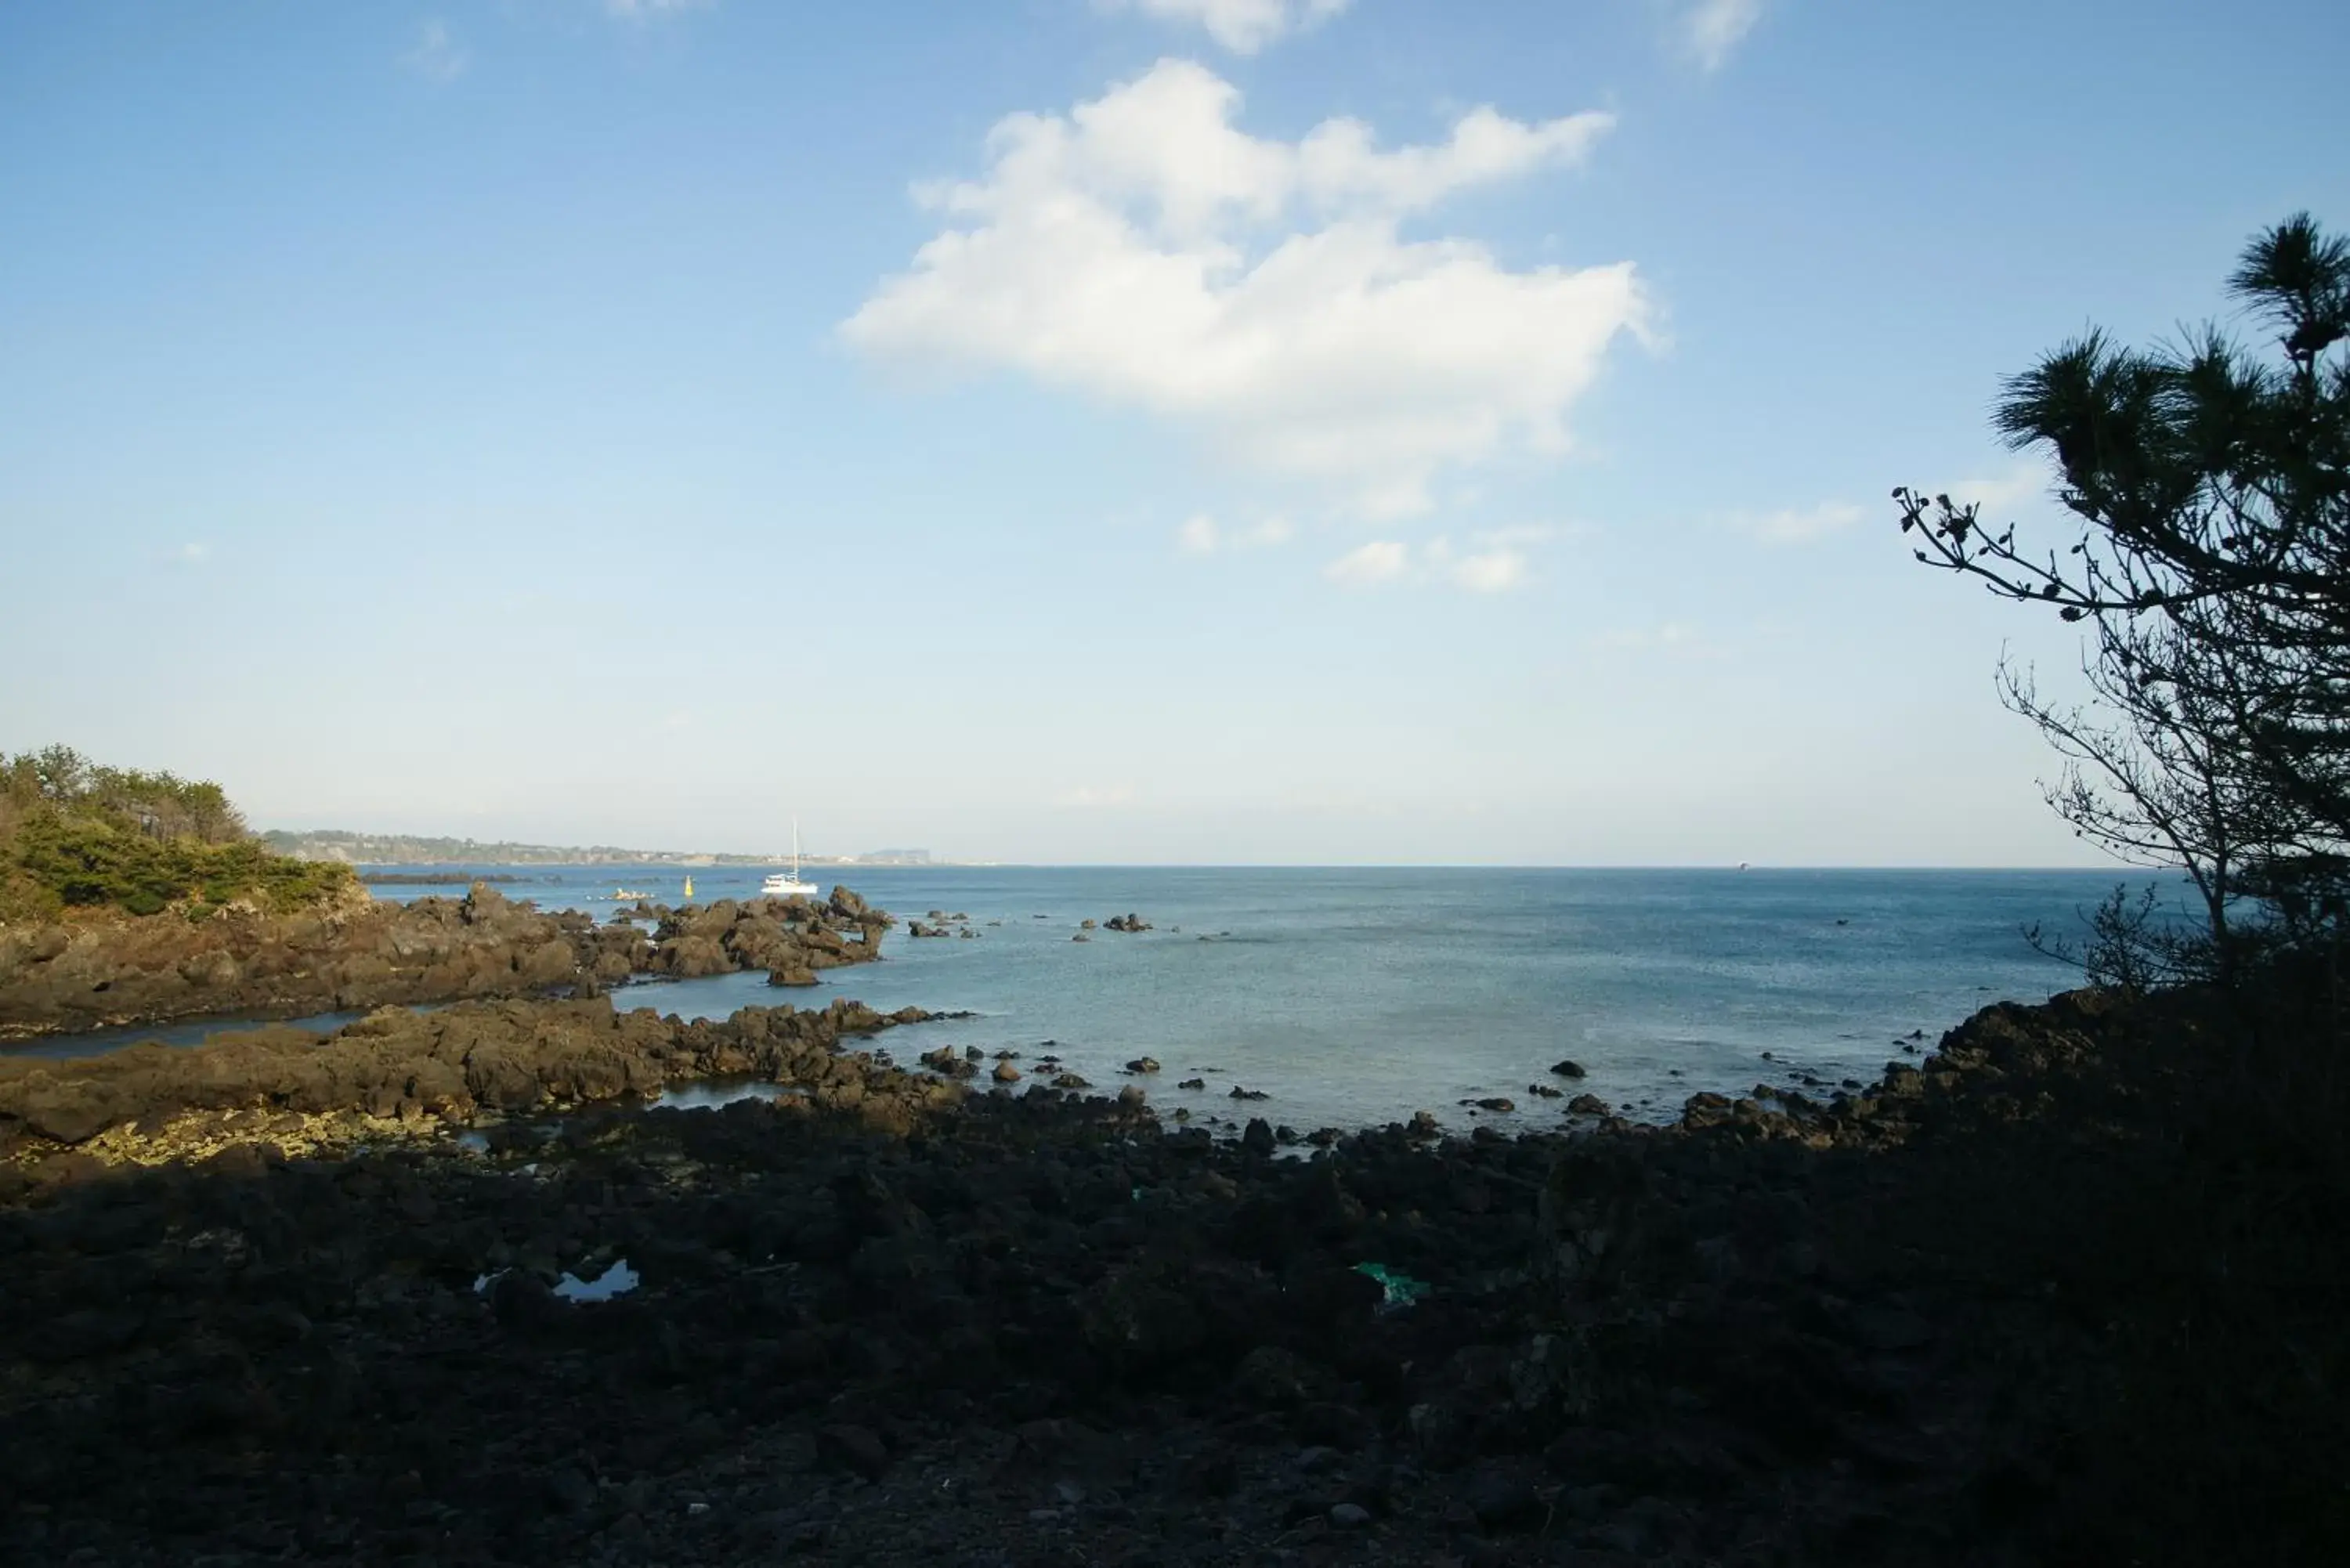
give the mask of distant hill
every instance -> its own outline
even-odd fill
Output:
[[[303,860],[379,865],[655,865],[681,867],[776,864],[778,856],[638,849],[609,846],[560,846],[452,837],[369,834],[340,830],[298,832],[274,830],[262,835],[263,841],[276,853]],[[817,866],[938,865],[925,849],[889,849],[855,857],[802,856],[804,863]]]

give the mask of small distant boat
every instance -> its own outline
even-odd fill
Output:
[[[814,896],[818,890],[816,885],[801,878],[801,859],[798,829],[795,815],[793,820],[792,867],[789,873],[776,872],[766,877],[762,886],[762,896],[766,897]]]
[[[628,889],[624,888],[617,888],[611,897],[616,901],[646,900],[651,896],[642,891]]]

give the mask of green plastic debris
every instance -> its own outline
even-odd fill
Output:
[[[1431,1288],[1428,1283],[1377,1262],[1366,1262],[1355,1266],[1354,1272],[1366,1275],[1380,1284],[1384,1293],[1382,1305],[1386,1311],[1408,1307],[1428,1294]]]

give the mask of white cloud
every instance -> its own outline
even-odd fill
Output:
[[[606,12],[613,16],[635,19],[671,14],[714,5],[717,0],[604,0]]]
[[[1480,532],[1476,536],[1479,543],[1497,546],[1510,546],[1540,544],[1575,531],[1572,526],[1548,524],[1529,524],[1513,525]]]
[[[1517,545],[1546,536],[1547,530],[1537,527],[1522,527],[1477,535],[1478,549],[1457,556],[1449,536],[1440,535],[1429,542],[1421,553],[1426,576],[1471,592],[1487,594],[1507,592],[1524,584],[1530,566],[1530,557]]]
[[[1568,446],[1567,410],[1594,379],[1617,334],[1646,331],[1649,306],[1631,263],[1509,271],[1472,239],[1402,240],[1398,225],[1456,192],[1580,163],[1613,120],[1600,112],[1525,123],[1482,107],[1461,118],[1442,143],[1378,151],[1367,126],[1347,118],[1326,121],[1295,142],[1253,137],[1233,125],[1240,93],[1197,63],[1169,59],[1066,115],[1014,113],[993,128],[984,177],[917,189],[948,225],[917,253],[912,269],[885,280],[839,330],[853,348],[905,364],[1013,369],[1185,424],[1245,466],[1339,489],[1371,516],[1425,511],[1437,471],[1485,460],[1513,442],[1549,454]]]
[[[193,566],[202,564],[211,556],[212,547],[209,543],[192,541],[182,545],[171,553],[168,558],[172,561],[183,566]]]
[[[1347,10],[1353,0],[1097,0],[1104,10],[1138,10],[1160,20],[1201,26],[1223,47],[1240,55],[1253,55],[1271,43],[1293,32],[1304,29]]]
[[[1731,519],[1732,525],[1767,544],[1788,545],[1809,543],[1849,527],[1861,521],[1866,514],[1860,506],[1840,503],[1826,503],[1806,509],[1786,509],[1765,514],[1742,514]]]
[[[417,46],[400,57],[400,63],[416,73],[434,81],[448,82],[462,75],[470,64],[470,52],[458,43],[444,22],[431,18],[420,25]]]
[[[1503,548],[1466,556],[1451,565],[1449,574],[1455,585],[1472,592],[1490,594],[1508,591],[1524,583],[1528,568],[1528,557],[1515,549]]]
[[[1706,71],[1719,70],[1761,18],[1764,0],[1696,0],[1681,19],[1680,29],[1684,44]]]
[[[1211,554],[1217,549],[1221,540],[1218,525],[1212,517],[1204,514],[1194,515],[1178,528],[1179,547],[1189,554]]]
[[[1520,528],[1476,535],[1476,547],[1464,553],[1456,549],[1449,535],[1438,535],[1417,548],[1402,541],[1378,541],[1366,544],[1327,563],[1323,573],[1327,579],[1349,587],[1399,582],[1419,585],[1440,584],[1473,593],[1489,595],[1512,591],[1528,582],[1532,559],[1519,545],[1547,535],[1546,528]]]
[[[1630,650],[1652,650],[1695,648],[1700,640],[1695,630],[1685,623],[1669,620],[1653,628],[1627,628],[1600,634],[1592,640],[1597,647]]]
[[[2044,500],[2058,478],[2051,464],[2040,460],[2025,460],[2000,476],[1965,480],[1950,487],[1947,493],[1958,505],[1976,504],[1986,514],[1997,514],[2033,501]]]
[[[1082,785],[1062,792],[1054,798],[1053,804],[1060,808],[1094,809],[1131,805],[1138,799],[1139,793],[1132,784],[1118,784],[1104,786]]]
[[[1403,575],[1409,565],[1409,547],[1401,542],[1375,541],[1362,545],[1330,562],[1325,568],[1325,576],[1344,586],[1359,587],[1394,580]]]
[[[1177,530],[1178,547],[1186,554],[1207,555],[1221,551],[1245,550],[1274,546],[1284,543],[1293,535],[1293,526],[1286,518],[1275,514],[1246,527],[1232,528],[1222,525],[1211,516],[1201,513],[1187,520]]]

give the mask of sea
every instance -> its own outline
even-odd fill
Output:
[[[902,1063],[936,1045],[1016,1053],[1023,1093],[1047,1054],[1104,1092],[1138,1084],[1161,1110],[1229,1130],[1254,1115],[1299,1129],[1383,1124],[1427,1109],[1448,1126],[1516,1131],[1561,1124],[1564,1102],[1530,1092],[1534,1084],[1596,1096],[1636,1119],[1670,1120],[1690,1094],[1868,1080],[1994,1000],[2038,1001],[2080,982],[2078,971],[2033,949],[2026,929],[2078,940],[2088,911],[2133,874],[2079,870],[1617,869],[859,867],[810,871],[811,880],[845,883],[900,919],[878,963],[824,972],[818,991],[776,991],[760,972],[623,986],[614,1002],[690,1018],[723,1016],[744,1005],[821,1005],[835,997],[969,1014],[879,1038]],[[369,867],[448,878],[433,885],[375,884],[379,898],[458,896],[473,877],[497,877],[507,898],[608,917],[623,891],[677,905],[690,873],[696,902],[755,897],[764,867]],[[225,1025],[218,1022],[42,1042],[29,1050],[61,1057],[151,1037],[182,1044]],[[960,915],[970,938],[910,939],[904,921]],[[713,1105],[756,1088],[705,1085],[678,1092],[672,1104]],[[1109,917],[1133,913],[1151,927],[1134,935],[1101,929]],[[1143,1056],[1160,1064],[1156,1074],[1124,1071]],[[1562,1060],[1584,1068],[1580,1080],[1552,1073]],[[1475,1107],[1478,1099],[1509,1099],[1508,1112]]]

